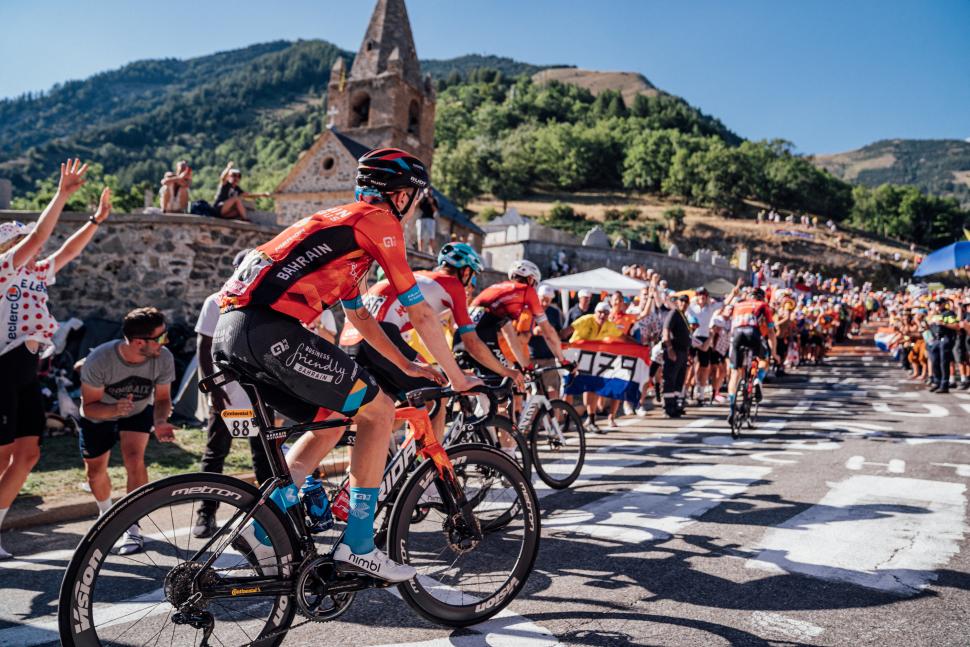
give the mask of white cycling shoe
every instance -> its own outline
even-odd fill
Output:
[[[358,555],[353,553],[347,544],[342,543],[337,546],[333,556],[334,561],[338,563],[339,570],[358,572],[389,582],[403,582],[416,577],[416,570],[412,566],[395,562],[389,558],[386,554],[376,547],[370,552]]]

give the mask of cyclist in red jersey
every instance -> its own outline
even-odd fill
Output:
[[[440,315],[451,312],[458,336],[468,351],[477,361],[499,375],[513,378],[524,391],[523,377],[518,371],[505,367],[478,337],[468,311],[465,290],[483,268],[483,264],[475,249],[466,243],[452,242],[442,247],[438,255],[438,265],[434,271],[415,271],[415,279],[427,303]],[[361,336],[359,332],[348,319],[338,342],[356,361],[373,375],[382,389],[391,396],[401,400],[408,391],[434,385],[430,380],[405,374]],[[405,341],[403,334],[413,329],[406,308],[400,303],[398,294],[389,280],[382,280],[371,287],[363,299],[364,305],[403,354],[413,361],[419,353]],[[440,407],[432,421],[438,440],[442,438],[445,416],[445,409]]]
[[[494,353],[499,354],[498,335],[501,330],[520,367],[529,365],[529,358],[518,339],[514,324],[525,311],[531,314],[533,323],[537,325],[555,357],[562,364],[566,364],[558,334],[548,322],[535,288],[541,279],[540,271],[535,264],[527,260],[519,260],[514,262],[509,271],[510,280],[493,285],[482,291],[472,302],[472,318],[476,323],[476,334]],[[470,357],[468,364],[480,371],[484,370],[488,375],[489,369]]]
[[[761,384],[767,369],[769,356],[776,357],[776,335],[771,308],[765,300],[765,292],[760,288],[756,288],[751,291],[751,296],[733,305],[731,343],[729,354],[730,374],[728,386],[729,410],[728,423],[733,424],[737,391],[742,370],[750,370],[751,366],[743,366],[739,364],[744,346],[750,348],[758,362],[757,376],[754,382],[755,400],[760,402],[762,397]],[[768,346],[764,344],[767,336]]]
[[[408,580],[416,574],[412,566],[393,563],[373,542],[373,521],[394,415],[394,401],[381,392],[375,379],[341,350],[303,327],[339,301],[363,337],[405,374],[440,381],[438,371],[405,358],[363,305],[359,284],[375,259],[394,285],[415,329],[457,390],[467,390],[480,382],[463,374],[455,362],[433,310],[425,302],[407,262],[402,221],[412,214],[416,193],[430,183],[422,162],[398,149],[376,149],[359,158],[356,203],[330,208],[298,221],[270,241],[251,252],[224,287],[221,300],[222,310],[212,345],[215,357],[259,384],[268,404],[296,421],[321,420],[335,413],[352,418],[357,426],[357,439],[351,462],[349,518],[343,541],[333,555],[340,569],[364,572],[393,583]],[[342,431],[328,430],[304,434],[286,457],[294,481],[300,483],[336,444]],[[294,493],[283,497],[284,507],[298,500]]]

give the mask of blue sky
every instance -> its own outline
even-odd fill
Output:
[[[802,153],[846,151],[882,138],[970,138],[970,0],[900,1],[817,0],[782,2],[743,0],[657,2],[642,0],[588,2],[569,0],[410,0],[408,4],[419,57],[447,58],[467,53],[498,54],[537,64],[567,63],[590,69],[638,71],[664,90],[682,96],[743,136],[754,139],[781,137],[793,141]],[[323,38],[352,51],[357,49],[374,3],[370,0],[304,0],[171,3],[111,0],[0,0],[0,98],[49,87],[56,82],[80,78],[142,58],[190,57],[276,39]]]

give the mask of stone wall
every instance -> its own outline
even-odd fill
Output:
[[[549,270],[550,263],[559,250],[565,250],[571,264],[575,265],[575,273],[602,267],[607,267],[619,272],[623,266],[636,263],[659,271],[674,289],[687,289],[703,284],[716,278],[721,278],[734,282],[745,274],[741,270],[720,265],[698,263],[686,258],[677,258],[658,253],[617,248],[592,247],[530,240],[510,244],[486,246],[483,251],[491,261],[491,267],[501,272],[506,271],[513,261],[525,258],[537,263],[544,276]]]
[[[82,254],[58,274],[56,283],[50,287],[50,308],[55,317],[62,321],[73,316],[83,319],[98,317],[118,321],[131,309],[142,306],[155,306],[162,310],[170,321],[194,325],[203,301],[211,293],[219,288],[231,272],[231,263],[238,251],[264,243],[281,231],[279,227],[218,220],[189,215],[170,215],[114,214],[99,229]],[[86,222],[90,214],[64,213],[43,253],[52,253],[69,236]],[[39,214],[35,212],[0,211],[0,222],[7,220],[35,221]],[[435,258],[409,251],[410,264],[416,269],[433,267]],[[504,279],[503,275],[487,271],[482,278],[483,286]]]
[[[59,272],[56,283],[50,287],[50,308],[56,319],[98,317],[119,320],[131,309],[142,306],[157,306],[172,321],[194,324],[203,301],[210,293],[218,289],[231,272],[231,262],[238,251],[261,244],[275,235],[279,228],[183,215],[152,216],[137,214],[114,214],[100,228],[81,256]],[[57,249],[64,240],[86,222],[89,214],[64,213],[44,251],[49,253]],[[28,221],[37,220],[37,213],[0,211],[0,221],[14,219]]]

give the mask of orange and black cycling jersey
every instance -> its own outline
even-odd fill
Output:
[[[223,312],[255,305],[266,306],[306,323],[312,322],[324,310],[342,301],[346,307],[361,308],[360,283],[374,259],[381,265],[404,306],[420,303],[423,298],[407,261],[402,227],[396,217],[378,204],[358,202],[321,211],[295,223],[268,242],[251,251],[223,288],[220,302]]]
[[[733,308],[732,321],[732,329],[744,327],[757,327],[763,335],[767,333],[769,328],[774,326],[772,310],[766,302],[749,299],[735,304]]]
[[[496,321],[503,323],[507,321],[516,321],[525,311],[532,315],[534,324],[546,320],[545,311],[540,302],[536,291],[533,287],[525,283],[509,280],[485,288],[472,302],[472,308],[488,314]]]

